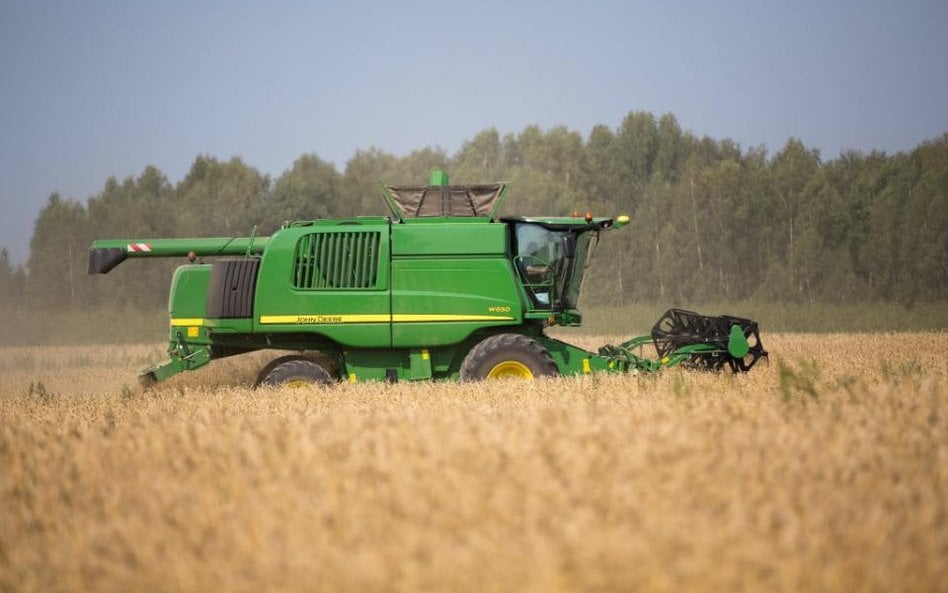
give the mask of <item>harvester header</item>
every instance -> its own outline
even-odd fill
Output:
[[[329,383],[334,381],[527,378],[597,372],[652,371],[679,364],[709,370],[747,371],[765,354],[755,321],[730,316],[708,317],[676,309],[666,313],[649,335],[590,352],[546,335],[547,326],[580,326],[579,296],[587,264],[601,233],[628,225],[628,216],[497,217],[508,190],[507,184],[449,185],[446,173],[434,173],[427,186],[382,186],[382,193],[392,215],[289,222],[267,237],[166,239],[131,239],[95,241],[90,251],[89,274],[105,274],[128,258],[181,257],[187,261],[174,272],[169,299],[170,329],[169,362],[142,371],[144,382],[160,381],[178,373],[202,367],[214,359],[265,348],[289,351],[260,371],[259,384]],[[641,355],[644,347],[655,347],[657,360]]]

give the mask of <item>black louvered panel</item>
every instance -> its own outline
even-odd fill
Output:
[[[253,307],[255,288],[260,259],[253,258],[229,259],[214,261],[210,278],[206,306],[207,318],[214,319],[252,318],[253,313]]]
[[[294,287],[300,289],[371,289],[377,286],[381,233],[377,232],[327,232],[309,234],[301,237],[297,245],[294,261],[293,282]]]

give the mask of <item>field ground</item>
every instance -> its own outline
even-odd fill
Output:
[[[225,360],[141,394],[134,386],[136,370],[163,358],[162,346],[0,347],[0,591],[710,591],[945,591],[948,574],[948,333],[764,334],[772,359],[743,377],[672,370],[653,376],[596,376],[525,383],[354,385],[286,391],[249,389],[259,357]],[[577,339],[590,348],[611,340],[607,337]]]

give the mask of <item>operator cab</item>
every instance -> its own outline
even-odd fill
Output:
[[[563,311],[577,308],[588,255],[598,236],[598,229],[587,225],[564,224],[548,221],[540,221],[519,218],[515,219],[504,219],[513,229],[513,243],[514,263],[520,278],[534,309]]]

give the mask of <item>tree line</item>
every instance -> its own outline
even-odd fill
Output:
[[[226,161],[207,155],[197,156],[184,179],[174,184],[153,165],[136,177],[106,179],[102,191],[83,202],[52,194],[36,219],[26,266],[13,266],[5,249],[0,251],[0,302],[52,308],[103,306],[161,307],[165,304],[171,269],[183,262],[162,260],[127,262],[113,271],[107,281],[86,275],[87,250],[93,239],[228,236],[267,235],[288,220],[388,213],[378,183],[422,185],[435,168],[448,170],[452,183],[510,182],[511,188],[503,215],[565,215],[577,211],[599,215],[630,214],[628,228],[604,234],[586,284],[585,303],[619,306],[639,301],[675,304],[742,299],[772,302],[893,302],[908,305],[948,298],[948,133],[899,154],[847,152],[825,162],[818,151],[792,138],[774,155],[761,146],[744,150],[733,141],[699,137],[682,129],[673,114],[629,113],[616,129],[599,124],[586,136],[562,126],[546,130],[534,125],[503,137],[493,128],[482,131],[451,156],[441,149],[425,147],[401,158],[378,148],[357,151],[341,172],[314,154],[302,155],[275,180],[236,157]]]

